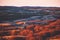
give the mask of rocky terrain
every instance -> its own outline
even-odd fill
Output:
[[[0,6],[0,40],[60,40],[60,8],[58,7],[27,7],[29,6],[23,7],[18,7],[4,6]]]

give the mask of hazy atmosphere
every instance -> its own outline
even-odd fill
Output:
[[[60,0],[0,0],[0,6],[51,6],[56,7],[60,7],[59,3],[60,5]]]

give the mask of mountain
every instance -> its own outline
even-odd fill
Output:
[[[11,21],[19,19],[28,18],[34,16],[40,16],[49,15],[53,15],[55,17],[60,18],[60,7],[33,7],[25,6],[21,7],[9,6],[0,6],[0,21]]]

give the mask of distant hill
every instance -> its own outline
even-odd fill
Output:
[[[56,16],[58,19],[60,16],[59,17],[60,14],[60,7],[33,7],[25,6],[21,7],[9,6],[0,6],[0,21],[10,21],[18,19],[27,18],[33,16],[38,16],[51,15]]]

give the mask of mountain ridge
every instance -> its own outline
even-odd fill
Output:
[[[35,16],[40,16],[47,15],[51,15],[55,16],[60,17],[60,16],[57,15],[60,15],[60,7],[33,7],[29,6],[31,7],[27,6],[20,7],[10,6],[0,6],[0,21],[5,20],[11,20],[15,19],[13,20],[18,19],[25,18]]]

